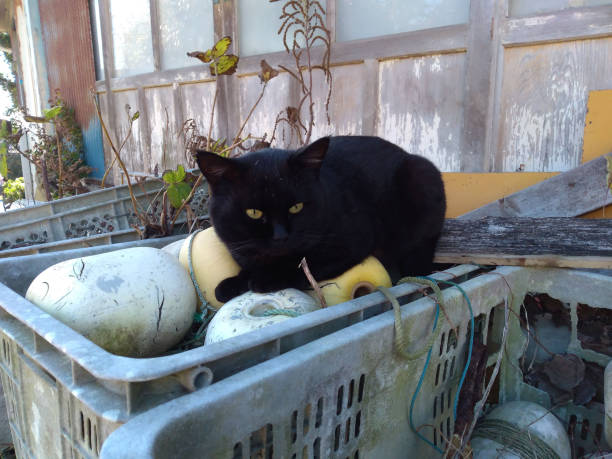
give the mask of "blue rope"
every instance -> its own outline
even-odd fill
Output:
[[[455,282],[443,280],[439,280],[438,282],[446,283],[459,289],[466,301],[470,312],[470,322],[471,320],[469,347],[467,360],[461,377],[455,397],[453,413],[455,419],[457,419],[457,409],[459,396],[467,374],[471,360],[473,348],[475,323],[473,309],[469,298],[463,288]],[[435,282],[435,280],[424,275],[423,278],[431,280]]]
[[[419,432],[414,425],[413,418],[413,411],[416,400],[421,387],[430,361],[431,355],[433,348],[433,344],[428,351],[424,367],[419,379],[417,386],[411,400],[409,414],[409,420],[410,426],[414,433],[422,440],[429,445],[434,449],[441,454],[445,452],[430,441]],[[434,322],[432,332],[436,328],[439,316],[440,308],[439,303],[436,303],[436,310]]]

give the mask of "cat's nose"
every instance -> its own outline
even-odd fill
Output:
[[[287,230],[284,225],[278,222],[274,222],[273,225],[273,240],[278,241],[284,240],[288,238],[288,234]]]

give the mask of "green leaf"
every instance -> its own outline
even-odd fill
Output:
[[[176,172],[171,170],[166,172],[162,175],[162,179],[169,184],[176,184],[181,182],[185,179],[186,175],[185,169],[182,165],[178,165]]]
[[[174,171],[167,171],[162,175],[162,179],[167,183],[171,185],[181,181],[176,179],[176,176]]]
[[[224,55],[219,57],[217,61],[210,64],[210,71],[212,75],[230,75],[236,72],[239,57],[235,55]],[[216,72],[214,71],[216,67]]]
[[[186,173],[184,168],[182,165],[178,165],[176,170],[175,173],[176,182],[175,183],[181,182],[185,179],[186,175]]]
[[[133,120],[131,121],[134,121],[138,119],[140,115],[139,112],[140,111],[138,111],[134,113],[131,119]]]
[[[3,143],[0,143],[0,175],[5,178],[9,177],[8,176],[7,152],[7,146],[5,142],[1,142]]]
[[[60,113],[62,109],[62,106],[54,106],[49,109],[43,110],[44,118],[47,120],[51,120],[57,117]]]
[[[187,198],[191,192],[191,188],[188,184],[184,182],[179,182],[181,183],[172,184],[168,187],[167,192],[168,197],[172,206],[178,209]]]
[[[31,115],[24,115],[24,120],[28,122],[37,123],[45,123],[49,121],[44,117],[40,117]]]
[[[13,129],[8,129],[11,127],[11,123],[7,120],[1,120],[0,123],[0,138],[6,138],[11,133],[8,131]]]
[[[211,50],[207,51],[207,55],[209,51],[212,58],[218,58],[226,53],[232,41],[231,37],[225,36],[216,43]]]

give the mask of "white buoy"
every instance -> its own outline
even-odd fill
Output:
[[[552,451],[561,459],[571,459],[571,450],[569,438],[561,422],[547,409],[535,403],[523,401],[514,401],[503,404],[491,411],[485,418],[482,426],[488,425],[486,429],[477,427],[470,442],[473,450],[473,459],[499,459],[522,458],[518,450],[523,449],[531,451],[536,450],[540,447],[548,448]],[[486,433],[491,431],[493,435]]]
[[[261,294],[262,293],[247,292],[227,302],[218,310],[208,326],[205,340],[205,344],[209,344],[290,319],[292,314],[299,315],[319,309],[315,300],[305,293],[295,289],[286,289],[277,292]],[[274,315],[269,315],[272,311]]]

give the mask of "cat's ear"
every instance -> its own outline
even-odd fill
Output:
[[[324,137],[296,151],[290,160],[292,165],[300,169],[319,169],[327,153],[330,141],[330,137]]]
[[[217,154],[203,150],[196,150],[196,159],[199,167],[209,184],[213,186],[221,180],[221,179],[230,181],[238,179],[240,172],[240,168],[238,164],[231,159],[223,157]]]

